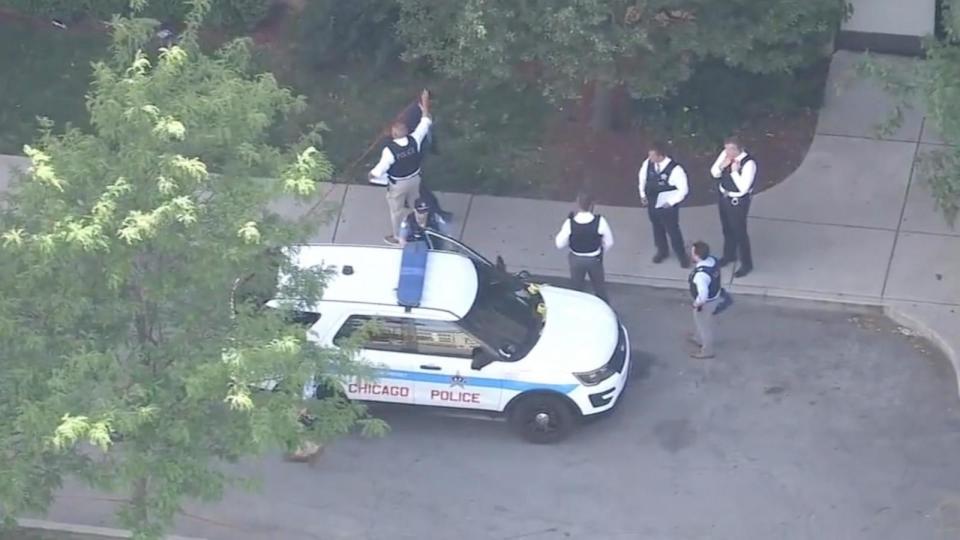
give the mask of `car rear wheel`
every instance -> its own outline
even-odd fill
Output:
[[[509,421],[514,430],[528,441],[537,444],[548,444],[558,442],[567,437],[576,425],[576,417],[570,406],[563,398],[546,395],[534,395],[524,398],[514,406],[509,415]]]

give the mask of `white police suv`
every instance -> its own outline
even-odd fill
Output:
[[[408,258],[408,248],[337,245],[305,245],[295,250],[295,263],[301,267],[326,267],[331,273],[320,302],[311,308],[315,321],[306,335],[322,346],[335,347],[363,326],[374,329],[361,347],[360,356],[375,368],[376,380],[343,380],[344,393],[351,399],[502,413],[525,438],[536,443],[556,442],[568,434],[580,418],[613,409],[626,383],[630,364],[629,336],[610,307],[594,296],[554,286],[533,284],[525,273],[514,275],[505,272],[501,258],[495,265],[454,239],[435,233],[427,233],[428,250]]]

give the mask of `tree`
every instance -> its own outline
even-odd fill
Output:
[[[960,207],[960,146],[956,146],[960,139],[960,40],[960,0],[946,0],[942,8],[943,37],[929,37],[924,45],[926,55],[924,61],[916,62],[905,68],[869,57],[860,66],[861,75],[877,79],[896,100],[896,107],[889,121],[880,127],[882,132],[900,124],[905,110],[921,104],[925,107],[927,119],[950,145],[937,148],[922,156],[919,165],[926,174],[931,187],[936,205],[950,225],[954,226]]]
[[[0,348],[3,352],[0,398],[0,506],[8,518],[28,510],[43,510],[65,477],[79,477],[99,489],[128,494],[131,502],[120,511],[121,522],[142,539],[158,538],[186,498],[217,499],[234,480],[220,464],[281,447],[293,449],[306,440],[328,440],[359,426],[369,433],[382,431],[383,425],[337,395],[304,401],[303,390],[311,380],[331,386],[330,374],[365,375],[348,353],[318,348],[280,310],[266,309],[256,300],[276,294],[264,289],[233,294],[254,273],[273,285],[277,266],[288,276],[276,295],[313,302],[322,291],[323,269],[296,270],[282,248],[302,239],[303,227],[266,212],[268,203],[284,193],[307,198],[332,171],[310,136],[286,149],[267,144],[272,125],[303,108],[303,100],[280,87],[270,74],[248,74],[250,54],[247,41],[233,41],[211,57],[200,53],[195,36],[209,2],[195,0],[182,44],[152,54],[143,48],[155,21],[114,19],[114,60],[93,65],[94,80],[87,99],[91,131],[68,128],[59,135],[45,122],[37,143],[24,149],[32,161],[30,172],[11,188],[0,216]],[[281,381],[275,392],[256,391],[266,381]]]
[[[820,58],[849,9],[846,0],[583,0],[531,0],[522,2],[418,0],[401,1],[401,16],[397,26],[408,59],[426,58],[447,75],[481,81],[501,81],[516,77],[518,70],[533,74],[548,96],[555,98],[573,98],[582,96],[585,84],[594,87],[601,112],[612,88],[623,87],[634,97],[655,98],[669,95],[676,85],[688,78],[699,62],[712,58],[759,73],[787,71]],[[610,120],[594,117],[597,126]]]

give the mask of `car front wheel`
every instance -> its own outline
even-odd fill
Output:
[[[563,398],[546,395],[533,395],[522,399],[512,410],[509,415],[509,421],[512,427],[524,438],[528,441],[537,444],[548,444],[558,442],[567,437],[576,425],[576,417],[570,406]]]

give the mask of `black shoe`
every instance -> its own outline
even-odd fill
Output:
[[[749,274],[752,270],[752,266],[742,266],[733,274],[735,278],[741,278]]]
[[[658,264],[662,262],[667,258],[667,254],[663,253],[657,253],[652,259],[653,264]]]
[[[691,265],[690,261],[685,258],[680,260],[680,264],[681,268],[686,269],[690,267]]]
[[[719,259],[718,264],[720,268],[722,268],[728,265],[733,262],[733,259],[723,257]]]

